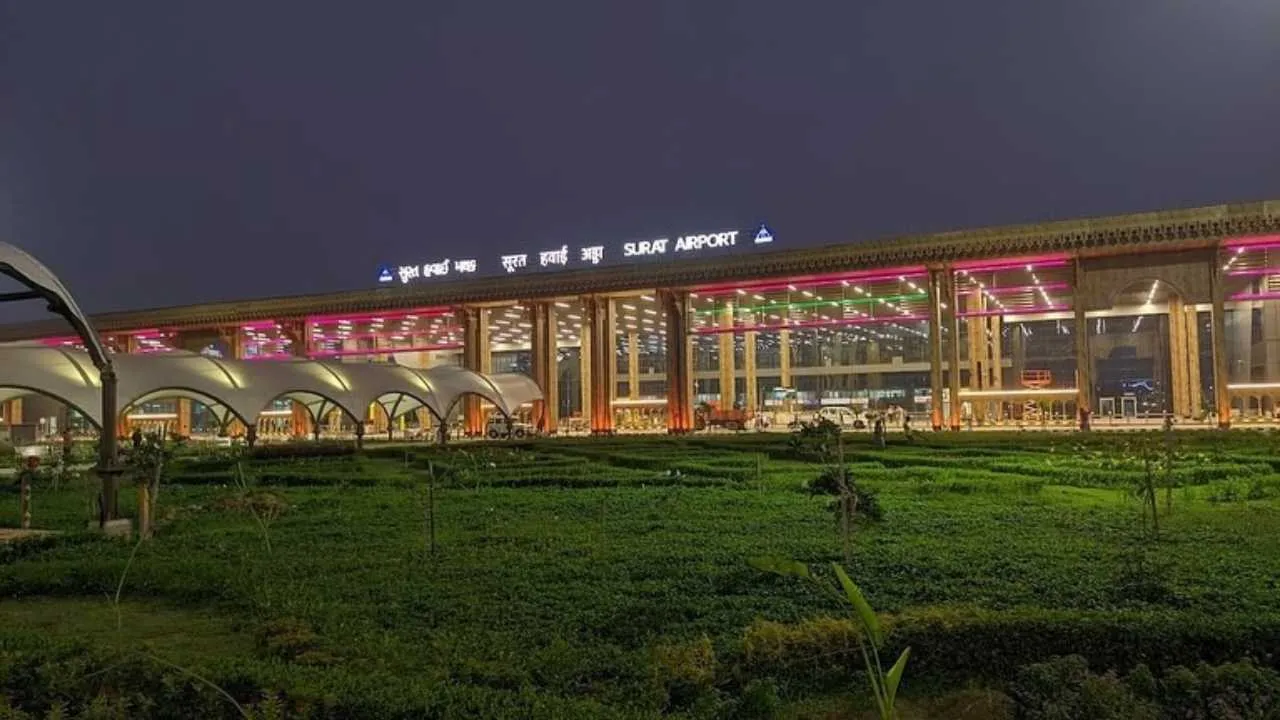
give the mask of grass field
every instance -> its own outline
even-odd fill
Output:
[[[889,650],[913,647],[903,686],[908,717],[1003,717],[1019,696],[1009,688],[1026,666],[1077,653],[1097,671],[1233,662],[1250,656],[1268,667],[1280,636],[1280,447],[1271,435],[1179,433],[1171,448],[1160,436],[987,434],[899,439],[880,451],[863,434],[823,448],[776,435],[549,440],[517,446],[374,447],[363,456],[246,459],[244,488],[227,457],[185,457],[173,463],[159,500],[157,535],[140,545],[80,533],[91,514],[94,485],[86,480],[35,489],[34,526],[67,531],[60,537],[0,546],[0,687],[13,706],[41,719],[61,701],[73,717],[659,717],[859,717],[869,707],[846,609],[804,584],[759,572],[746,563],[753,556],[783,556],[814,564],[846,561],[831,496],[805,491],[841,454],[859,488],[872,492],[884,518],[854,522],[848,569],[887,624]],[[1135,493],[1147,479],[1147,445],[1156,495],[1158,537]],[[0,496],[0,525],[17,525],[17,496]],[[121,494],[126,514],[132,514],[132,490]]]

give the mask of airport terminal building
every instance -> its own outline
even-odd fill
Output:
[[[889,239],[791,250],[765,226],[524,252],[492,258],[435,256],[370,270],[376,286],[363,291],[198,305],[92,316],[105,345],[118,354],[186,353],[268,363],[301,358],[355,364],[384,363],[422,370],[448,365],[485,374],[524,374],[541,390],[541,399],[520,410],[522,420],[546,432],[685,432],[709,425],[774,424],[830,407],[911,417],[915,429],[1098,426],[1173,422],[1219,426],[1275,422],[1280,391],[1280,200]],[[209,432],[220,400],[175,389],[171,397],[156,391],[123,410],[121,427],[162,424],[177,434]],[[260,437],[311,436],[321,423],[334,432],[346,432],[355,418],[301,412],[295,399],[280,397],[257,420]],[[2,405],[8,425],[77,422],[38,393],[11,388]],[[0,328],[0,342],[67,348],[80,342],[56,321]],[[422,409],[396,416],[374,403],[362,421],[372,432],[413,434],[443,420]],[[446,422],[469,434],[483,433],[494,405],[471,395]]]

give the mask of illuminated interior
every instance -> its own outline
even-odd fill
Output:
[[[427,368],[443,358],[456,365],[463,343],[463,331],[455,314],[450,308],[428,308],[415,310],[370,314],[311,316],[305,321],[309,329],[308,357],[315,359],[338,359],[346,361],[392,361],[412,367]]]
[[[1227,299],[1225,306],[1225,329],[1228,376],[1234,410],[1244,419],[1280,419],[1280,312],[1280,235],[1229,241],[1222,252],[1222,268]]]
[[[695,402],[720,408],[765,409],[790,404],[802,406],[824,405],[916,409],[929,398],[928,275],[924,268],[914,267],[697,288],[691,297],[691,328],[694,338]]]

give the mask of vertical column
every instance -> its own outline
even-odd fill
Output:
[[[1188,397],[1189,417],[1195,418],[1200,416],[1203,408],[1200,356],[1200,347],[1199,336],[1200,326],[1198,313],[1194,305],[1184,308],[1184,319],[1186,346],[1188,383],[1189,387]]]
[[[297,401],[291,402],[291,435],[296,438],[304,438],[310,435],[312,430],[310,415],[305,405]]]
[[[1176,417],[1187,417],[1189,413],[1188,382],[1188,367],[1185,338],[1186,334],[1185,320],[1186,316],[1183,302],[1180,297],[1172,296],[1168,299],[1167,308],[1169,339],[1171,394],[1170,413]]]
[[[736,397],[735,388],[735,365],[734,334],[732,330],[734,326],[734,309],[732,301],[727,301],[721,311],[719,321],[721,331],[718,335],[719,345],[719,383],[720,407],[727,410],[733,408]]]
[[[191,433],[191,400],[187,398],[177,398],[176,403],[175,434],[184,437],[189,437]]]
[[[949,337],[948,378],[950,410],[950,427],[954,432],[961,429],[961,411],[960,388],[961,373],[960,358],[959,311],[954,278],[954,271],[947,266],[944,270],[944,288],[943,297],[946,305],[945,320]]]
[[[462,310],[464,339],[463,358],[465,368],[482,373],[488,373],[490,366],[490,333],[489,320],[490,312],[488,308],[467,307]],[[483,436],[485,429],[485,417],[480,398],[474,395],[467,395],[464,399],[464,433],[468,436]]]
[[[286,324],[283,328],[291,341],[290,346],[290,352],[293,357],[303,359],[307,358],[311,350],[313,325],[305,319]],[[291,436],[298,438],[305,438],[313,434],[311,413],[302,402],[294,400],[290,404]]]
[[[1211,310],[1211,320],[1213,351],[1213,380],[1215,403],[1219,428],[1226,429],[1230,427],[1231,417],[1231,400],[1228,388],[1229,379],[1225,327],[1225,299],[1221,268],[1218,264],[1218,257],[1216,253],[1210,260]]]
[[[10,425],[18,425],[23,423],[23,402],[22,398],[14,398],[6,402],[6,416],[7,420]]]
[[[1002,328],[1002,317],[992,315],[989,319],[989,326],[987,339],[990,349],[990,356],[988,386],[993,389],[1000,389],[1003,385]]]
[[[974,390],[984,390],[986,385],[984,381],[987,367],[986,358],[985,318],[979,315],[972,315],[966,320],[969,355],[969,389]],[[985,309],[985,297],[980,291],[966,297],[965,306],[966,311],[973,313],[982,313]]]
[[[746,396],[745,397],[745,409],[749,416],[754,416],[758,409],[757,344],[759,334],[755,331],[749,331],[744,334],[744,363]]]
[[[584,304],[584,319],[588,321],[591,338],[591,406],[590,421],[592,434],[614,434],[614,421],[612,400],[616,390],[616,341],[614,333],[615,321],[612,301],[606,298],[591,295]]]
[[[692,346],[689,335],[687,294],[680,291],[661,290],[658,295],[663,309],[666,331],[667,420],[669,434],[682,434],[693,431],[692,403],[693,391],[692,368]]]
[[[231,359],[243,359],[244,355],[242,332],[239,327],[231,327],[221,329],[221,335],[228,348],[228,353]]]
[[[1272,383],[1280,381],[1280,303],[1273,301],[1264,301],[1260,303],[1262,312],[1262,334],[1264,373],[1260,380],[1264,382]]]
[[[558,356],[556,311],[553,301],[539,301],[531,303],[533,333],[532,337],[531,360],[533,378],[543,392],[543,399],[534,404],[534,421],[543,432],[552,433],[556,432],[559,409],[558,386]]]
[[[876,340],[868,340],[866,343],[866,363],[873,366],[882,363],[880,343]],[[867,389],[879,390],[883,386],[881,373],[875,372],[871,372],[867,374],[866,385]]]
[[[779,331],[780,374],[779,383],[781,387],[788,388],[792,387],[790,330],[784,329]]]
[[[942,361],[942,320],[941,295],[943,282],[941,277],[942,271],[936,268],[929,271],[929,336],[930,356],[931,426],[934,431],[941,430],[944,422]]]
[[[628,397],[633,400],[640,399],[639,346],[639,331],[632,330],[627,333],[628,357],[627,373],[628,385]]]
[[[593,398],[592,361],[593,347],[589,306],[592,300],[585,296],[582,300],[583,313],[578,330],[579,346],[580,381],[581,405],[583,417],[589,427],[592,416]]]
[[[1074,259],[1072,288],[1073,298],[1076,365],[1076,401],[1080,430],[1089,430],[1091,423],[1093,386],[1092,357],[1086,312],[1087,308],[1086,299],[1082,294],[1084,271],[1079,258]]]

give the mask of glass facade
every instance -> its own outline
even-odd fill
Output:
[[[1065,257],[995,259],[961,264],[953,273],[954,297],[960,368],[961,421],[971,425],[994,425],[1061,424],[1075,422],[1075,397],[1071,390],[1077,387],[1076,342],[1074,335],[1074,292],[1072,288],[1072,262]]]
[[[1233,416],[1243,420],[1280,420],[1280,340],[1280,240],[1229,246],[1222,254],[1223,285],[1226,297],[1225,316],[1228,378]]]
[[[943,265],[858,269],[687,286],[376,312],[245,321],[236,325],[187,329],[156,328],[113,332],[103,340],[116,353],[198,352],[217,357],[264,361],[301,357],[347,363],[393,363],[417,369],[464,362],[469,316],[480,318],[477,371],[520,374],[546,379],[533,338],[544,316],[552,322],[548,364],[558,390],[549,410],[562,430],[654,431],[685,424],[667,417],[669,404],[688,402],[706,417],[787,421],[832,407],[863,413],[909,413],[967,427],[1076,423],[1084,401],[1095,423],[1280,421],[1280,235],[1227,239],[1214,250],[1199,242],[1143,257],[1130,251],[959,259]],[[175,414],[192,433],[216,432],[218,423],[203,403],[161,399],[130,410],[138,423],[168,423]],[[257,428],[262,436],[298,435],[311,418],[290,400],[267,407]],[[668,338],[667,301],[674,296],[684,303],[684,336]],[[321,420],[326,431],[348,433],[356,426],[336,412]],[[363,420],[374,434],[388,429],[385,414],[372,406]],[[415,414],[389,429],[421,427],[429,423]],[[79,349],[77,339],[45,339],[44,344]],[[519,411],[526,422],[536,413],[537,403]],[[613,375],[611,383],[591,375],[603,368]],[[602,308],[602,325],[585,325]],[[669,360],[681,375],[669,378]]]

